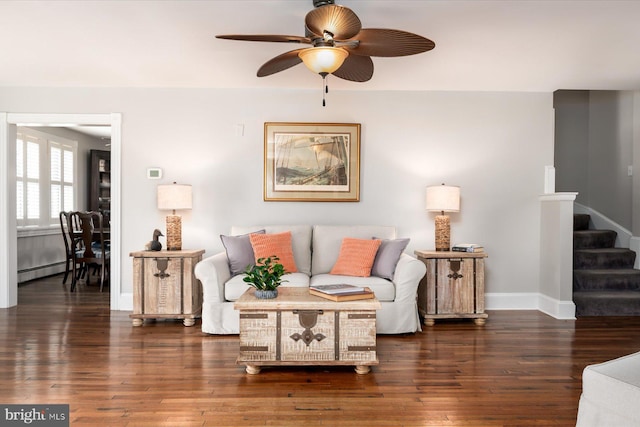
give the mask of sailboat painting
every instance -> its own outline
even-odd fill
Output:
[[[360,124],[309,124],[287,123],[265,123],[265,200],[288,201],[359,201],[359,168]]]
[[[295,190],[300,186],[305,186],[305,189],[314,191],[348,191],[348,148],[350,143],[349,134],[324,134],[320,135],[304,134],[278,133],[275,137],[275,189],[280,191]]]

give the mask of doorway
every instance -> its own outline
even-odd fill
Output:
[[[0,253],[6,254],[0,258],[0,308],[7,308],[17,305],[17,230],[15,214],[16,201],[15,182],[15,142],[17,125],[32,126],[68,127],[82,125],[100,125],[111,126],[111,243],[110,306],[111,310],[118,310],[121,305],[121,205],[121,113],[103,114],[51,114],[29,113],[0,113],[0,211],[4,219],[0,224]]]

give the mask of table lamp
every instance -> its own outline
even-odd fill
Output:
[[[426,207],[427,211],[441,212],[435,218],[435,247],[436,251],[450,251],[450,219],[444,212],[459,212],[460,208],[460,188],[457,186],[448,186],[443,184],[436,186],[428,186],[426,192]]]
[[[176,214],[176,210],[187,209],[192,209],[192,185],[178,184],[174,182],[173,184],[163,185],[158,185],[157,190],[157,195],[158,209],[163,210],[172,210],[172,214],[166,216],[166,232],[167,250],[182,250],[181,227],[181,216]]]

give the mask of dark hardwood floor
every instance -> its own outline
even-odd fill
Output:
[[[71,425],[158,426],[575,426],[583,368],[588,364],[600,362],[640,350],[640,317],[581,318],[575,321],[557,320],[536,311],[491,311],[486,326],[475,326],[472,321],[442,321],[418,334],[378,337],[379,364],[367,375],[358,375],[349,367],[265,368],[261,374],[249,377],[235,362],[238,349],[238,336],[210,336],[202,333],[199,326],[185,328],[180,321],[160,321],[133,328],[127,312],[109,312],[109,292],[99,293],[96,286],[83,286],[73,295],[61,283],[61,275],[19,286],[19,306],[0,310],[0,404],[70,404]]]

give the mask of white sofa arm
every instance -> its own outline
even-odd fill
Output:
[[[225,252],[221,252],[204,259],[197,263],[194,270],[195,276],[201,282],[203,290],[203,301],[210,303],[221,302],[225,302],[224,289],[224,284],[230,279],[231,275],[229,268],[228,259]]]
[[[426,273],[426,267],[423,262],[407,254],[403,253],[396,267],[393,280],[395,287],[395,302],[415,302],[417,297],[417,291],[419,283]]]

